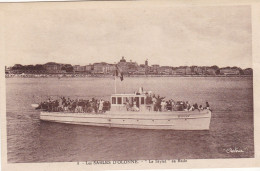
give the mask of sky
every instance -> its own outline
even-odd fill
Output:
[[[25,65],[34,64],[43,64],[48,62],[69,63],[75,65],[85,65],[97,62],[103,62],[114,63],[119,61],[123,55],[127,61],[131,60],[142,65],[147,58],[150,65],[157,64],[164,66],[190,66],[194,65],[203,66],[207,66],[218,65],[219,67],[232,66],[237,66],[243,68],[252,67],[252,44],[251,21],[251,11],[250,6],[157,6],[132,5],[128,6],[123,4],[106,8],[98,6],[92,6],[93,3],[86,3],[87,6],[81,9],[69,8],[64,9],[60,8],[56,9],[50,8],[19,10],[13,10],[11,9],[6,12],[4,26],[4,51],[6,66],[12,66],[15,64],[21,64]]]

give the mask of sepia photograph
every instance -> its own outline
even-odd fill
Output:
[[[89,2],[39,3],[12,3],[0,4],[0,9],[4,9],[2,24],[4,61],[5,107],[4,117],[6,137],[6,164],[71,162],[75,165],[97,165],[157,163],[165,164],[184,163],[190,160],[214,159],[255,159],[254,109],[253,58],[252,7],[248,5],[179,5],[172,3],[145,2],[87,1]]]

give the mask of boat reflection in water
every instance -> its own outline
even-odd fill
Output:
[[[209,109],[205,109],[201,110],[197,109],[189,111],[164,110],[154,111],[154,104],[148,103],[147,98],[147,93],[136,93],[132,94],[111,94],[111,104],[110,109],[101,113],[86,113],[64,112],[50,112],[42,111],[40,114],[40,119],[46,121],[73,124],[96,126],[112,127],[125,128],[148,129],[156,129],[179,130],[209,130],[210,126],[211,115],[211,111]]]

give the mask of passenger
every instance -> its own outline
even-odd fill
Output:
[[[76,112],[77,102],[76,101],[72,101],[70,110],[74,113]]]
[[[152,99],[153,105],[153,109],[155,112],[156,108],[156,104],[157,100],[154,94]]]
[[[162,100],[166,97],[160,97],[159,94],[156,100],[156,110],[158,111],[162,111],[162,107],[161,104]]]
[[[72,100],[69,100],[68,103],[68,111],[70,111],[71,113],[72,109]]]
[[[142,94],[143,92],[143,88],[141,86],[138,91],[138,94]]]
[[[59,101],[59,111],[64,111],[63,99],[61,98]]]
[[[54,105],[54,111],[58,112],[59,110],[59,104],[58,100],[55,100]]]
[[[68,104],[69,104],[66,100],[64,103],[64,111],[68,111]]]
[[[139,109],[136,105],[136,100],[134,100],[133,105],[133,111],[139,111]]]
[[[166,111],[171,111],[172,109],[171,100],[167,100],[169,101],[166,101]]]
[[[193,111],[194,110],[194,106],[191,106],[189,110],[187,111]]]
[[[77,105],[78,105],[78,110],[81,114],[83,111],[83,109],[84,103],[82,99],[80,99]]]
[[[146,100],[146,104],[153,104],[153,101],[151,96],[147,94]]]
[[[105,111],[110,110],[111,106],[110,101],[106,101],[106,109],[104,110],[107,110]],[[130,108],[130,103],[129,106]]]
[[[197,110],[195,109],[199,110],[198,105],[196,102],[194,105],[194,110]]]
[[[163,99],[161,102],[161,111],[165,111],[166,109],[166,103]]]
[[[172,102],[173,110],[174,110],[176,106],[176,103],[173,99]]]
[[[183,111],[188,111],[189,107],[188,109],[187,102],[183,101],[181,102],[183,109],[182,107]]]
[[[183,106],[183,110],[186,111],[188,111],[189,107],[188,109],[188,102],[182,102]]]
[[[173,100],[171,99],[170,98],[169,102],[168,106],[169,104],[168,111],[173,111]]]
[[[210,107],[208,102],[206,102],[206,109],[210,110]]]
[[[86,113],[87,113],[87,109],[89,106],[89,100],[84,100],[83,112]]]
[[[164,102],[165,101],[161,100],[160,104],[161,108],[161,111],[164,111],[165,105],[164,106]]]
[[[179,104],[177,110],[179,111],[183,111],[184,109],[184,105],[182,101],[179,101]]]
[[[104,101],[101,99],[99,102],[99,110],[98,108],[99,113],[102,113],[103,111],[103,105]]]
[[[126,99],[126,103],[125,104],[127,112],[128,110],[129,112],[130,106],[129,99],[127,97]]]
[[[189,103],[190,102],[186,101],[186,105],[188,110],[190,110],[191,106],[192,107]]]
[[[97,100],[94,99],[93,107],[96,114],[98,111],[98,104]]]

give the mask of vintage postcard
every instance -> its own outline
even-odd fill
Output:
[[[156,169],[193,168],[224,168],[259,167],[259,73],[260,64],[259,51],[259,28],[260,8],[256,2],[224,3],[215,2],[153,1],[88,1],[84,2],[62,2],[0,3],[1,64],[3,68],[1,75],[1,96],[2,166],[3,170],[35,169],[40,170],[71,170]]]

